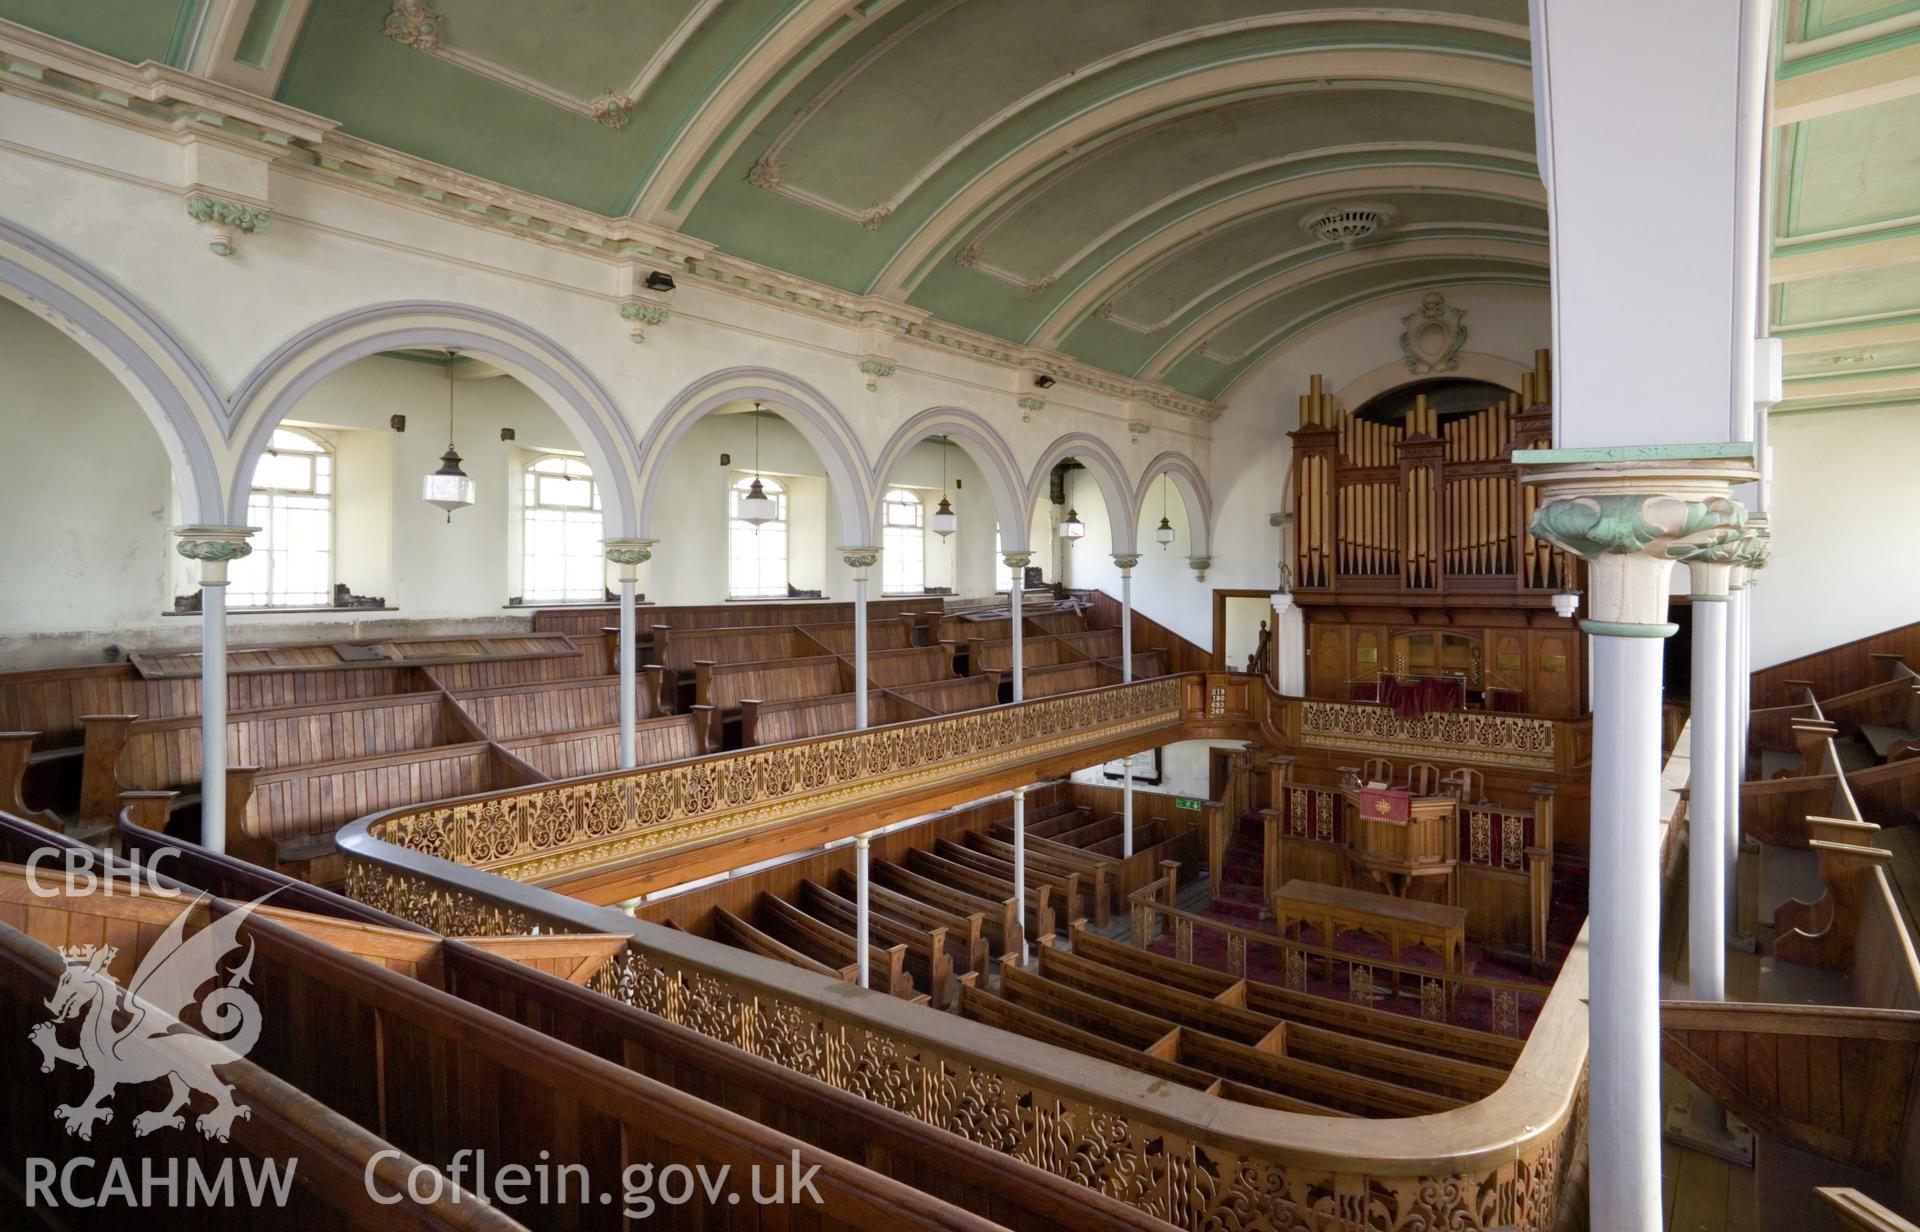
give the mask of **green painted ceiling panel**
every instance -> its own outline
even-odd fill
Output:
[[[981,243],[982,260],[1030,279],[1055,272],[1078,248],[1183,185],[1197,184],[1243,168],[1333,147],[1380,143],[1391,147],[1425,143],[1488,147],[1530,154],[1534,128],[1529,113],[1484,100],[1442,95],[1423,89],[1358,88],[1334,92],[1317,90],[1255,100],[1178,119],[1145,134],[1079,159],[1003,223],[991,229]]]
[[[496,0],[434,0],[447,44],[567,92],[589,99],[610,91],[626,91],[640,70],[695,7],[695,0],[651,0],[637,5],[630,0],[543,0],[535,7],[499,4]]]
[[[1224,230],[1177,254],[1111,299],[1114,311],[1128,323],[1149,326],[1170,318],[1177,320],[1189,307],[1218,288],[1277,269],[1275,253],[1300,248],[1321,256],[1340,250],[1313,239],[1299,228],[1300,218],[1326,203],[1271,210]],[[1507,227],[1533,232],[1543,242],[1547,227],[1546,211],[1534,206],[1443,194],[1376,193],[1367,200],[1397,209],[1398,215],[1383,238],[1412,242],[1473,233],[1495,239]]]
[[[200,0],[0,0],[0,17],[135,64],[150,60],[172,64],[184,50],[186,38]]]
[[[1808,327],[1848,320],[1920,312],[1920,276],[1912,264],[1885,270],[1872,270],[1813,278],[1783,285],[1777,323],[1784,328]]]
[[[887,47],[885,54],[849,78],[795,129],[779,154],[796,186],[840,201],[860,205],[894,198],[917,169],[1019,99],[1098,62],[1160,39],[1227,23],[1322,7],[1311,0],[1179,0],[1049,0],[973,0],[957,6],[912,5],[913,26]],[[1438,4],[1430,1],[1409,7],[1442,11],[1483,10],[1525,23],[1524,11],[1513,17],[1515,6]],[[836,69],[855,58],[840,56]]]
[[[352,134],[519,188],[613,216],[623,213],[638,178],[689,109],[770,14],[793,0],[738,0],[723,6],[710,24],[660,76],[622,130],[614,130],[505,84],[393,42],[381,33],[389,0],[326,0],[311,11],[281,87],[280,100],[337,119]],[[624,90],[644,63],[644,47],[614,84]],[[448,46],[461,46],[456,9],[447,28]],[[508,11],[531,23],[528,9],[510,5]],[[596,82],[595,95],[610,82]]]
[[[1802,122],[1789,145],[1793,160],[1787,234],[1799,236],[1920,214],[1920,94]]]

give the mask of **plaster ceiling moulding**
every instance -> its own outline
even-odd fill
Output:
[[[1301,230],[1324,242],[1350,249],[1359,241],[1373,236],[1390,227],[1398,217],[1398,210],[1390,205],[1362,202],[1344,202],[1310,211],[1299,220]]]
[[[1211,40],[1325,22],[1328,14],[1318,10],[1246,16],[1166,33],[1072,66],[981,118],[966,131],[950,138],[942,148],[915,155],[917,170],[865,207],[831,199],[827,183],[810,188],[796,183],[789,151],[805,128],[833,112],[833,104],[889,53],[898,53],[900,47],[960,6],[960,0],[939,0],[840,70],[836,78],[798,109],[761,155],[783,173],[752,180],[757,186],[787,196],[833,215],[861,221],[874,216],[884,220],[971,148],[1060,93],[1092,77],[1158,55],[1204,44]],[[1423,14],[1413,19],[1421,25],[1493,33],[1526,41],[1525,26],[1449,14]],[[1409,20],[1402,14],[1354,13],[1353,18],[1395,25]],[[928,35],[936,41],[952,38],[952,31]],[[1007,280],[1019,286],[1033,280],[1012,275]],[[1329,78],[1315,78],[1325,87]]]
[[[381,33],[390,40],[526,94],[552,106],[591,119],[602,126],[616,130],[624,128],[642,99],[689,39],[712,17],[724,0],[704,0],[692,5],[670,35],[660,42],[625,89],[609,88],[595,97],[582,97],[496,62],[450,41],[450,22],[423,0],[394,0],[381,26]]]

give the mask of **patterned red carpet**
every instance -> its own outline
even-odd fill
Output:
[[[1223,859],[1221,883],[1204,915],[1230,925],[1273,933],[1273,921],[1260,919],[1262,826],[1257,812],[1243,818]],[[1555,848],[1553,901],[1548,924],[1548,954],[1556,970],[1565,957],[1586,915],[1587,853],[1584,847],[1561,845]],[[1539,991],[1519,994],[1517,1007],[1522,1029],[1530,1030],[1551,982],[1534,975],[1528,964],[1469,945],[1466,958],[1467,974],[1526,985]],[[1467,988],[1456,997],[1448,1018],[1457,1025],[1494,1029],[1496,1012],[1488,990]],[[1336,964],[1330,973],[1318,961],[1309,963],[1306,980],[1308,992],[1343,1000],[1353,996],[1346,964]],[[1259,982],[1285,984],[1278,950],[1250,944],[1247,954],[1246,977]],[[1193,959],[1198,964],[1225,971],[1228,965],[1225,934],[1196,928]],[[1386,943],[1368,934],[1346,931],[1334,938],[1332,948],[1360,959],[1386,960]],[[1399,996],[1378,990],[1372,999],[1377,1007],[1419,1016],[1420,1003],[1416,988]],[[1402,952],[1403,964],[1437,970],[1443,965],[1440,955],[1421,946]],[[1162,954],[1173,954],[1175,942],[1171,936],[1158,939],[1149,947]],[[1302,939],[1321,945],[1317,929],[1306,928]],[[1375,972],[1375,984],[1384,983],[1389,973]]]

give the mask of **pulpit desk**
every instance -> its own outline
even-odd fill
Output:
[[[1330,949],[1336,933],[1346,928],[1380,936],[1388,945],[1391,959],[1398,962],[1405,943],[1425,944],[1442,955],[1445,972],[1458,975],[1465,967],[1466,908],[1406,899],[1390,895],[1296,879],[1286,882],[1274,895],[1273,908],[1279,933],[1285,939],[1296,925],[1312,924],[1321,932],[1323,946]]]

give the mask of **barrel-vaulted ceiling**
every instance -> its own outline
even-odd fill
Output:
[[[240,0],[0,0],[0,15],[133,61],[150,58],[218,76],[203,50],[209,11],[251,3],[231,52],[277,99],[339,122],[348,134],[582,208],[678,230],[739,256],[854,293],[892,296],[945,320],[1211,398],[1276,346],[1349,307],[1442,285],[1543,284],[1549,272],[1544,194],[1535,171],[1526,0],[1398,0],[1393,7],[1349,7],[1292,0]],[[1390,207],[1392,223],[1348,248],[1302,230],[1302,217],[1343,202]]]

